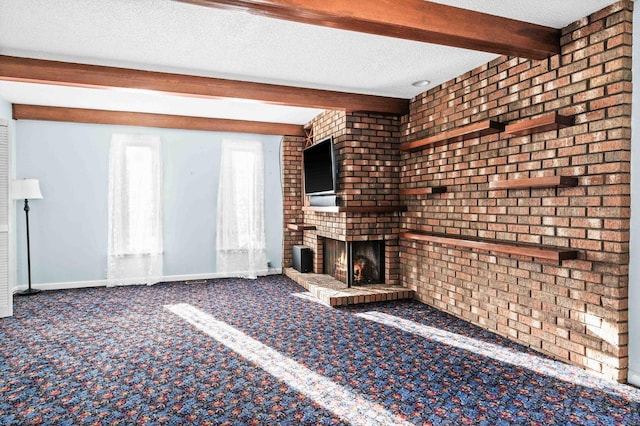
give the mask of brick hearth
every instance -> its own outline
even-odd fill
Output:
[[[400,286],[396,286],[380,284],[353,287],[349,288],[343,283],[325,274],[301,273],[292,268],[285,268],[284,274],[294,280],[308,291],[321,302],[329,306],[334,307],[368,303],[382,302],[403,299],[411,299],[414,295],[413,291]]]

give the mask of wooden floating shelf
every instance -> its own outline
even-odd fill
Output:
[[[520,245],[516,243],[491,241],[471,239],[466,239],[438,234],[432,234],[410,231],[402,234],[401,237],[407,239],[435,243],[478,250],[525,256],[553,261],[560,264],[565,260],[577,259],[578,251],[569,249],[540,246],[534,246]]]
[[[335,206],[326,207],[310,206],[305,206],[301,209],[305,212],[319,212],[334,213],[338,213],[340,212],[339,207]]]
[[[364,214],[369,213],[386,213],[403,212],[407,211],[407,206],[355,206],[351,207],[345,206],[318,207],[314,206],[305,206],[302,210],[306,212],[315,212],[338,213],[360,213]]]
[[[400,189],[400,196],[413,195],[422,195],[447,193],[447,186],[435,186],[433,187],[416,188],[404,189]]]
[[[552,130],[556,130],[560,128],[570,126],[574,124],[574,118],[571,116],[567,116],[561,115],[556,112],[539,117],[530,119],[524,121],[511,124],[505,126],[504,133],[505,133],[515,136],[523,136],[538,132],[544,132]]]
[[[401,144],[400,149],[402,151],[414,151],[438,142],[460,140],[474,138],[503,131],[505,128],[504,124],[491,120],[486,120],[481,122],[476,123],[459,128],[443,132],[436,135],[410,142]]]
[[[376,206],[372,207],[366,206],[359,206],[357,207],[340,207],[340,212],[357,213],[386,213],[403,212],[407,211],[407,206]]]
[[[312,225],[301,225],[295,224],[289,223],[291,224],[287,224],[287,228],[294,231],[300,231],[311,230],[315,230],[316,228],[316,226]]]
[[[578,177],[558,176],[551,176],[547,177],[528,178],[493,181],[489,183],[489,189],[508,189],[529,188],[552,187],[574,187],[578,185]]]

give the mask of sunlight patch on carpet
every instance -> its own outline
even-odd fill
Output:
[[[316,303],[324,306],[328,306],[310,293],[309,292],[305,292],[303,293],[292,293],[291,295],[298,298]]]
[[[373,424],[390,425],[411,425],[401,418],[392,414],[379,404],[374,403],[325,377],[316,373],[222,321],[217,320],[212,316],[189,304],[183,304],[165,305],[164,307],[235,352],[314,401],[343,420],[355,425],[369,425]]]
[[[521,352],[514,349],[450,332],[384,313],[375,311],[354,314],[358,317],[391,327],[447,345],[475,353],[479,355],[495,359],[501,362],[526,368],[537,373],[618,395],[623,395],[640,401],[640,390],[630,392],[630,389],[625,387],[623,392],[617,383],[605,381],[592,376],[580,368],[572,366],[544,357]]]

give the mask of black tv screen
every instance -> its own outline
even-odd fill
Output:
[[[336,182],[337,178],[335,157],[333,143],[333,138],[329,137],[310,146],[303,151],[303,162],[305,189],[305,194],[310,195],[335,194],[336,189]]]

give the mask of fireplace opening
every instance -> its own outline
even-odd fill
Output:
[[[323,262],[324,272],[340,281],[344,282],[349,287],[353,286],[384,283],[384,241],[364,241],[346,242],[325,238],[323,244],[323,249],[324,255]]]

